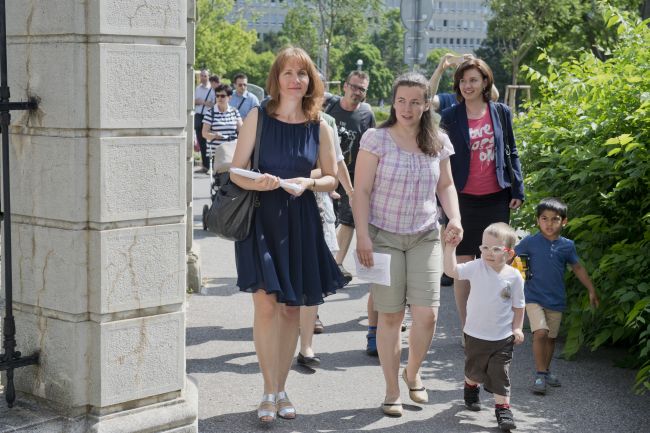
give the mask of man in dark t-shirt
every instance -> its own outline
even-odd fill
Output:
[[[337,237],[339,248],[335,258],[341,270],[348,281],[352,279],[352,275],[341,266],[348,251],[354,232],[354,223],[351,206],[354,195],[353,183],[356,160],[362,135],[370,128],[374,128],[376,124],[374,115],[369,104],[364,102],[369,84],[369,77],[367,73],[362,71],[353,71],[348,76],[344,84],[344,97],[333,96],[326,100],[323,111],[335,119],[340,139],[340,144],[351,179],[351,183],[347,185],[342,179],[337,191],[341,196],[340,200],[335,201],[335,209],[339,226]],[[369,297],[368,306],[368,317],[369,327],[367,353],[377,357],[375,334],[378,313],[373,310],[372,297]]]
[[[355,165],[360,143],[361,137],[366,130],[375,127],[375,118],[370,105],[364,102],[369,83],[369,76],[364,71],[352,71],[344,83],[344,97],[333,96],[325,102],[324,112],[330,115],[335,119],[339,134],[341,147],[352,182],[351,186],[341,184],[337,192],[342,196],[337,208],[337,219],[340,226],[337,238],[340,249],[335,259],[340,266],[347,253],[354,231],[354,223],[349,199],[353,198],[354,191],[353,186]]]

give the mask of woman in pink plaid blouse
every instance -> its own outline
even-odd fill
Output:
[[[454,151],[448,137],[436,127],[431,114],[431,96],[426,77],[416,73],[407,73],[397,78],[393,86],[393,102],[389,119],[377,129],[369,129],[362,138],[355,168],[355,195],[353,209],[357,230],[357,252],[360,262],[367,267],[373,267],[373,252],[391,254],[391,286],[373,284],[371,288],[375,309],[379,314],[377,341],[379,356],[386,383],[386,393],[382,407],[383,412],[390,416],[401,416],[403,412],[399,388],[400,346],[400,327],[408,304],[413,320],[410,332],[408,363],[401,376],[409,389],[410,400],[419,403],[428,402],[428,395],[419,374],[420,366],[426,355],[434,334],[440,297],[441,250],[436,193],[449,221],[445,233],[462,240],[462,231],[457,195],[451,172],[449,157]]]

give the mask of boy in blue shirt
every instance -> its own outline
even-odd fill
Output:
[[[587,288],[591,305],[596,308],[600,303],[587,271],[579,262],[574,242],[560,235],[562,229],[567,223],[567,205],[556,198],[545,198],[536,207],[537,223],[540,230],[537,234],[525,237],[515,248],[516,255],[528,255],[528,268],[530,272],[525,282],[526,311],[533,334],[533,352],[537,374],[530,390],[537,394],[545,394],[548,386],[557,387],[561,385],[559,380],[549,369],[553,354],[563,312],[566,308],[566,295],[564,281],[564,274],[568,264],[582,284]]]

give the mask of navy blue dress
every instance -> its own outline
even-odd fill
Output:
[[[259,193],[260,206],[256,209],[253,226],[248,237],[242,241],[235,242],[236,263],[238,275],[237,284],[241,291],[254,292],[262,288],[269,294],[276,294],[277,301],[291,306],[316,305],[323,303],[323,297],[332,294],[345,285],[344,279],[324,239],[321,220],[314,193],[308,189],[299,197],[292,196],[281,188]],[[265,116],[260,146],[259,170],[286,179],[297,177],[309,177],[318,157],[320,127],[318,123],[298,124],[287,124],[267,115],[262,109],[258,114]]]

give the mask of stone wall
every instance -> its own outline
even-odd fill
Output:
[[[161,405],[183,407],[196,403],[193,385],[187,383],[185,373],[185,294],[187,286],[186,260],[192,246],[191,171],[191,102],[194,23],[194,0],[33,0],[7,3],[9,78],[13,101],[36,95],[40,100],[38,113],[14,113],[10,130],[12,195],[13,280],[18,349],[27,354],[40,351],[40,366],[16,369],[16,387],[24,395],[36,398],[70,417],[83,418],[93,430],[103,423],[116,426],[117,412],[159,410]],[[181,409],[183,422],[168,424],[195,432],[196,410]]]

